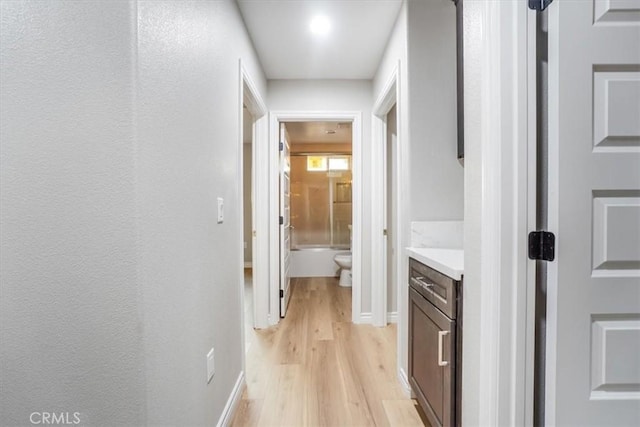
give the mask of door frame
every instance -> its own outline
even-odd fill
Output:
[[[276,325],[279,321],[279,203],[278,198],[279,166],[279,122],[330,121],[352,122],[352,171],[353,181],[352,190],[353,194],[352,231],[352,322],[357,323],[363,323],[362,314],[361,282],[362,256],[361,240],[362,236],[362,111],[270,111],[269,116],[269,190],[270,233],[272,237],[270,241],[270,279],[269,294],[270,300],[269,325]]]
[[[269,201],[267,195],[268,189],[267,184],[268,169],[264,162],[258,160],[267,155],[268,133],[268,119],[266,106],[253,80],[240,59],[239,64],[239,152],[238,180],[239,192],[239,212],[244,212],[243,187],[243,103],[253,117],[252,160],[252,254],[253,308],[254,328],[264,328],[268,326],[268,315],[269,311],[268,300],[269,244],[269,230],[268,217],[257,213],[267,211]],[[244,247],[240,243],[240,261],[239,278],[241,307],[244,303]],[[242,332],[244,336],[244,310],[241,310],[241,316]],[[239,236],[243,236],[243,223],[239,220]],[[244,337],[243,339],[243,359],[244,357]]]
[[[372,176],[371,199],[372,205],[371,220],[372,240],[372,269],[371,273],[372,301],[372,324],[379,327],[386,326],[388,321],[387,258],[387,238],[383,233],[386,217],[386,195],[384,174],[387,170],[386,148],[387,144],[387,115],[394,105],[396,105],[396,114],[399,118],[401,113],[399,72],[400,68],[399,60],[388,77],[380,93],[377,97],[372,110],[372,137],[371,154]],[[401,225],[407,221],[406,215],[407,209],[400,202],[400,197],[396,196],[397,215],[396,222],[393,226],[395,231],[396,247],[396,283],[401,284],[401,276],[400,269],[402,259],[405,255],[401,248],[405,247]],[[398,158],[402,159],[403,146],[404,142],[399,119],[397,121]],[[402,179],[400,171],[406,169],[401,166],[394,171],[398,188],[403,188],[407,183]],[[403,304],[398,304],[398,318],[403,308]]]
[[[462,423],[472,425],[533,425],[534,312],[535,290],[535,261],[529,260],[527,254],[527,233],[535,228],[536,181],[535,40],[535,13],[529,10],[526,2],[469,2],[464,7],[465,32],[464,70],[465,84],[465,216],[464,247],[465,251],[462,392]]]

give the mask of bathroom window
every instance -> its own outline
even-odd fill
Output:
[[[337,171],[346,171],[350,170],[350,156],[333,156],[329,157],[325,156],[307,155],[307,171],[312,172]]]
[[[344,157],[330,157],[328,160],[328,167],[330,171],[346,171],[350,169],[349,157]]]
[[[312,172],[318,172],[327,171],[327,157],[323,156],[307,156],[307,171]]]

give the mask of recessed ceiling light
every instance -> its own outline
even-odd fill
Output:
[[[331,24],[328,18],[322,15],[318,15],[313,18],[310,23],[310,30],[313,34],[320,35],[327,35],[331,28]]]

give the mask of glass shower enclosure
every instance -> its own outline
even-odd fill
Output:
[[[352,188],[351,155],[324,153],[311,155],[297,154],[291,154],[291,223],[293,227],[292,240],[292,249],[325,248],[349,250],[351,245],[352,201]]]

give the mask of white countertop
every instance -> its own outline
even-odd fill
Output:
[[[413,247],[408,247],[406,250],[407,255],[412,258],[456,280],[461,280],[464,270],[464,251],[460,249],[421,248]]]

